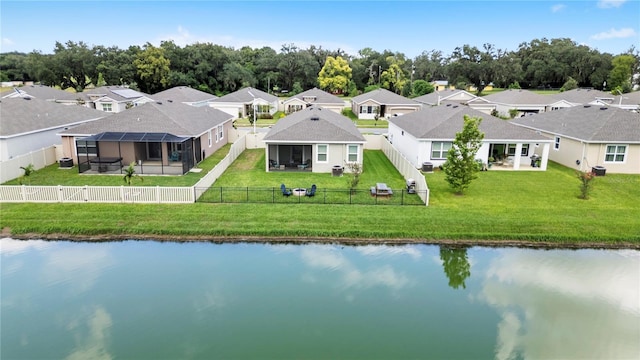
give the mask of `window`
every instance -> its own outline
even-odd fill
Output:
[[[95,141],[91,141],[77,140],[76,143],[76,147],[77,155],[80,156],[97,156],[97,144]]]
[[[515,156],[517,144],[508,144],[507,155],[510,156]]]
[[[358,162],[358,145],[354,145],[356,144],[352,145],[348,145],[347,161],[350,162]]]
[[[521,150],[521,156],[528,156],[529,150],[529,144],[523,144]]]
[[[328,160],[328,145],[324,144],[319,144],[318,143],[316,152],[317,154],[317,162],[327,162]]]
[[[224,129],[223,125],[219,125],[218,128],[218,136],[219,140],[221,140],[225,137],[223,135],[224,133]]]
[[[102,106],[102,110],[106,112],[112,112],[112,104],[110,103],[103,103]]]
[[[211,130],[209,130],[208,133],[208,146],[211,147],[212,147],[213,141],[212,137],[213,135]]]
[[[555,139],[554,148],[555,150],[559,150],[560,146],[560,137],[556,136]]]
[[[624,162],[625,160],[626,151],[627,145],[607,145],[606,150],[605,158],[605,162]]]
[[[449,150],[452,146],[452,142],[433,142],[432,145],[432,150],[431,159],[445,159]]]

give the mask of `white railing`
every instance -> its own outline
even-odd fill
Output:
[[[191,203],[195,202],[193,187],[165,187],[111,186],[23,186],[0,186],[0,201],[5,202],[31,202],[82,203],[86,202],[101,203]]]
[[[30,164],[34,165],[34,170],[38,170],[43,168],[56,162],[56,148],[54,145],[22,155],[18,156],[8,160],[0,162],[0,184],[20,177],[25,173],[20,167],[26,167]]]
[[[212,169],[194,185],[194,191],[196,200],[219,178],[246,148],[246,135],[242,135],[239,139],[234,142],[230,148],[229,153]]]
[[[429,204],[429,189],[424,175],[417,169],[397,150],[386,139],[382,139],[382,151],[396,168],[404,177],[406,179],[410,178],[415,180],[417,193],[426,205],[427,207]]]

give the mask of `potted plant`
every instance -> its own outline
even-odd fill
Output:
[[[488,159],[488,168],[491,168],[494,161],[495,161],[494,157],[490,156]]]

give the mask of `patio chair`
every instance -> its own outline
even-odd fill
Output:
[[[291,190],[288,190],[284,184],[281,184],[281,189],[283,196],[288,196],[292,195],[292,194]]]
[[[271,168],[279,168],[279,165],[276,160],[274,160],[270,159],[269,162]]]
[[[317,188],[315,184],[313,184],[310,189],[307,189],[305,195],[309,197],[310,197],[314,196]]]
[[[179,152],[177,151],[173,151],[170,156],[170,161],[179,161]]]

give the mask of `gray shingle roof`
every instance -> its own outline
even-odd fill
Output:
[[[0,132],[0,136],[11,136],[40,130],[70,126],[84,122],[93,120],[107,116],[104,112],[77,105],[64,105],[36,98],[6,98],[0,101],[0,117],[1,121]]]
[[[333,111],[316,106],[312,106],[294,113],[279,120],[264,137],[265,142],[291,141],[310,142],[364,142],[365,140],[361,133],[350,119]]]
[[[15,88],[20,92],[39,99],[51,101],[60,100],[69,101],[73,101],[81,98],[81,95],[79,94],[61,90],[46,86],[40,85],[28,85],[26,86]],[[14,89],[7,91],[3,91],[0,95],[0,97],[11,96],[14,94],[18,95]]]
[[[104,86],[96,88],[87,90],[81,93],[84,99],[90,100],[90,95],[93,96],[97,95],[102,96],[107,96],[110,98],[119,102],[126,101],[132,101],[139,98],[143,97],[152,98],[151,95],[125,87],[121,86]]]
[[[587,104],[594,101],[598,99],[609,99],[609,103],[614,100],[614,96],[610,93],[598,90],[592,89],[575,89],[551,95],[554,99],[558,101],[563,100],[576,104]]]
[[[150,102],[119,113],[116,113],[106,118],[68,130],[62,133],[68,135],[90,135],[105,132],[132,132],[136,133],[147,132],[167,133],[179,136],[198,136],[214,127],[232,119],[231,115],[209,107],[195,107],[180,103],[160,103]]]
[[[385,89],[380,88],[375,90],[368,92],[352,98],[352,103],[358,104],[366,101],[371,99],[381,104],[396,105],[420,105],[417,102],[394,93],[390,91]]]
[[[430,105],[438,105],[438,103],[449,102],[460,102],[453,100],[448,102],[448,98],[454,97],[456,95],[461,94],[459,93],[468,94],[472,98],[476,98],[477,96],[470,93],[464,90],[453,89],[447,89],[440,91],[436,91],[429,94],[423,95],[419,97],[413,98],[413,100],[422,103]]]
[[[640,114],[613,107],[581,106],[576,106],[515,119],[511,122],[515,124],[533,129],[590,142],[627,142],[640,143]]]
[[[547,95],[542,95],[528,90],[520,89],[511,89],[498,92],[482,97],[486,100],[493,103],[520,105],[545,105],[553,103],[557,101],[554,97]]]
[[[334,95],[324,91],[317,88],[313,88],[293,96],[285,101],[285,103],[293,99],[298,99],[312,104],[327,105],[337,105],[344,106],[345,104],[344,100]],[[310,100],[311,97],[315,97],[315,99]]]
[[[449,105],[426,108],[416,112],[389,119],[389,121],[418,139],[439,139],[446,140],[455,139],[456,133],[462,130],[464,123],[464,115],[482,118],[479,129],[485,133],[485,141],[490,140],[532,140],[537,141],[546,139],[533,131],[521,128],[506,121],[462,105],[453,105]]]
[[[178,86],[157,93],[152,95],[153,99],[159,101],[166,101],[170,100],[174,102],[187,103],[200,102],[204,102],[218,98],[217,96],[195,89],[185,86]]]
[[[278,98],[263,91],[251,87],[247,87],[215,99],[211,101],[215,103],[219,102],[224,103],[241,103],[245,104],[250,103],[255,99],[250,95],[253,94],[256,99],[260,98],[269,102],[275,102]]]

